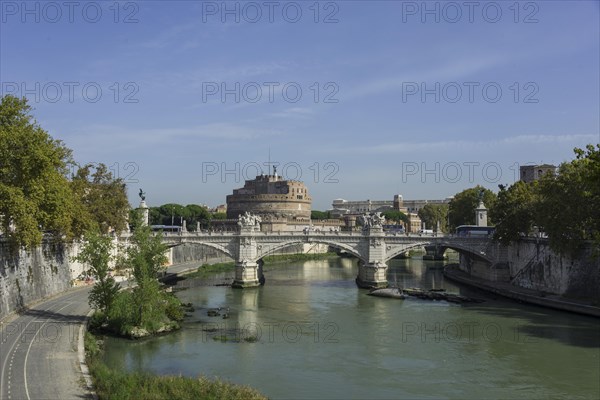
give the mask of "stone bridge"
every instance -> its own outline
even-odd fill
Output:
[[[232,258],[236,263],[235,279],[232,286],[240,288],[258,286],[263,282],[261,259],[287,247],[307,243],[315,243],[324,244],[351,254],[359,259],[359,273],[356,281],[359,286],[367,288],[387,286],[387,261],[411,249],[426,246],[436,246],[436,253],[441,253],[449,248],[490,265],[501,263],[506,256],[501,253],[506,253],[501,245],[486,238],[467,238],[448,236],[409,236],[385,232],[380,225],[369,226],[361,232],[261,232],[259,222],[240,226],[239,232],[205,233],[189,233],[169,234],[164,236],[163,242],[170,247],[186,244],[195,244],[213,248]]]

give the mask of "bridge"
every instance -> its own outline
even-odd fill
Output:
[[[164,236],[163,243],[170,247],[186,244],[202,245],[215,249],[235,260],[236,266],[233,287],[241,288],[259,286],[263,281],[261,259],[285,248],[300,244],[324,244],[348,253],[359,259],[359,272],[356,281],[359,286],[367,288],[387,286],[387,261],[412,249],[425,246],[435,247],[437,253],[442,253],[447,249],[451,249],[492,266],[503,261],[503,250],[501,245],[486,238],[469,238],[449,236],[410,236],[385,232],[379,222],[371,220],[361,232],[319,232],[315,231],[295,232],[260,232],[260,218],[250,215],[240,217],[238,232],[203,233],[187,232]]]

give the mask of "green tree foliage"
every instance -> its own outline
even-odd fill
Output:
[[[600,245],[600,145],[594,146],[590,144],[584,149],[575,149],[576,159],[570,162],[561,163],[556,176],[546,175],[539,182],[540,203],[539,224],[548,235],[552,247],[558,251],[573,255],[579,251],[584,240],[594,240]]]
[[[497,202],[489,212],[497,222],[496,229],[496,237],[505,243],[517,241],[523,236],[531,233],[536,226],[548,236],[552,248],[561,253],[576,256],[586,240],[594,240],[600,252],[600,145],[589,145],[584,149],[575,149],[576,159],[569,162],[561,163],[556,176],[549,174],[545,175],[538,181],[531,183],[517,182],[508,188],[501,187]]]
[[[91,307],[102,312],[102,315],[106,316],[111,312],[112,306],[119,290],[119,285],[109,273],[109,264],[112,258],[111,254],[113,247],[112,239],[107,236],[98,234],[94,231],[85,233],[83,247],[74,260],[90,265],[89,272],[95,277],[96,281],[89,295],[89,303]]]
[[[206,207],[201,205],[191,204],[185,206],[174,203],[169,203],[157,207],[153,207],[149,209],[150,215],[149,217],[151,225],[181,225],[183,220],[186,220],[187,230],[195,230],[198,221],[205,228],[209,227],[209,222],[213,217]]]
[[[67,177],[68,165],[72,162],[70,150],[64,146],[62,142],[54,139],[40,127],[30,114],[31,109],[26,100],[7,95],[0,100],[0,216],[2,229],[14,246],[22,246],[33,247],[41,242],[43,231],[50,231],[58,237],[65,235],[71,237],[73,201]],[[8,228],[12,223],[14,230]]]
[[[225,213],[219,212],[221,213],[212,213],[211,215],[211,219],[216,220],[223,220],[227,219],[227,214]]]
[[[482,186],[475,186],[477,187],[467,189],[455,195],[449,204],[449,211],[450,229],[452,230],[461,225],[475,225],[475,211],[479,203],[479,194],[482,189],[483,191],[483,200],[485,205],[488,209],[493,208],[496,200],[496,196],[491,190],[483,188]],[[494,223],[493,219],[490,217],[489,223]]]
[[[495,238],[506,244],[517,241],[524,235],[528,235],[532,232],[535,225],[537,211],[539,208],[539,197],[537,193],[537,182],[527,183],[518,180],[517,182],[508,188],[508,189],[501,185],[497,200],[495,204],[490,210],[490,218],[497,222],[496,225]]]
[[[329,219],[330,217],[330,212],[314,210],[312,210],[311,213],[311,219],[316,220],[322,220]]]
[[[448,232],[447,226],[448,216],[448,205],[444,204],[427,204],[419,210],[418,213],[419,218],[423,221],[428,229],[432,229],[436,230],[439,223],[440,232]]]
[[[106,234],[110,229],[114,229],[117,233],[125,230],[127,226],[127,220],[130,207],[127,197],[126,187],[121,178],[115,180],[112,174],[104,164],[100,163],[96,166],[88,164],[78,169],[71,183],[74,195],[79,202],[80,207],[77,211],[75,223],[80,227],[97,230]]]
[[[161,216],[159,207],[150,207],[149,210],[149,224],[152,225],[161,225],[162,223],[162,216]],[[132,222],[132,217],[130,215],[130,222],[131,220]],[[136,210],[131,210],[132,213]],[[131,222],[130,223],[130,228],[131,226]]]
[[[79,237],[88,230],[106,231],[109,226],[120,231],[125,228],[128,205],[123,181],[114,179],[102,163],[91,173],[92,166],[81,167],[69,182],[69,166],[75,166],[71,151],[60,140],[55,140],[39,126],[30,114],[31,109],[26,100],[7,95],[0,100],[0,226],[15,247],[24,246],[31,248],[39,244],[44,233],[53,234],[55,238],[68,240]]]
[[[386,220],[386,222],[391,223],[400,223],[401,221],[407,223],[409,222],[408,216],[402,212],[394,210],[390,210],[382,213]]]

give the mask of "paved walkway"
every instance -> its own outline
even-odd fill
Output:
[[[446,268],[444,271],[444,276],[451,280],[482,289],[502,296],[521,301],[547,307],[591,316],[600,317],[600,307],[595,306],[588,302],[571,299],[567,299],[557,295],[546,294],[536,290],[518,287],[506,282],[494,282],[470,276],[470,275],[455,268]]]
[[[88,397],[81,382],[82,375],[78,357],[78,345],[79,327],[84,322],[89,309],[87,300],[89,287],[71,290],[39,303],[23,312],[4,321],[0,327],[0,365],[2,369],[0,379],[0,399],[64,399]]]
[[[80,329],[90,311],[88,303],[88,294],[91,286],[70,290],[37,303],[20,314],[12,314],[0,322],[0,399],[14,400],[12,399],[71,399],[92,398],[91,393],[87,390],[78,353],[83,345],[79,338]],[[197,269],[198,262],[175,265],[167,269],[169,273],[181,273]]]

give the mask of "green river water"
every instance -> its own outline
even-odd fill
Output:
[[[444,288],[449,292],[485,299],[484,303],[454,304],[410,298],[400,300],[367,296],[354,282],[358,269],[355,260],[343,258],[301,262],[284,262],[264,265],[266,284],[261,288],[240,290],[221,286],[205,286],[194,280],[181,281],[178,286],[187,288],[176,293],[183,301],[194,303],[195,309],[180,332],[139,342],[107,338],[105,360],[113,368],[150,371],[159,374],[218,377],[236,383],[252,386],[274,399],[600,399],[600,320],[518,303],[458,285],[444,279],[439,267],[444,263],[415,259],[391,260],[388,275],[390,283],[405,287]],[[207,308],[230,308],[229,319],[207,316]],[[211,276],[216,281],[233,276],[227,273]]]

